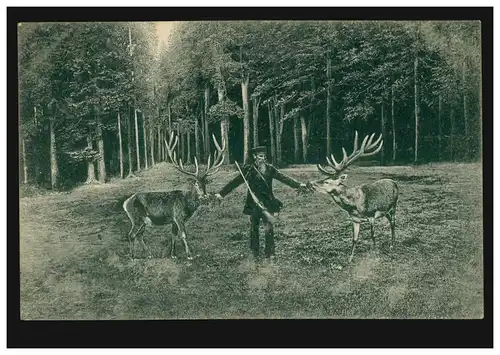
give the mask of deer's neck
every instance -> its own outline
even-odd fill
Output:
[[[340,187],[339,189],[331,193],[333,199],[341,208],[345,210],[349,213],[359,210],[359,205],[362,201],[362,193],[358,188],[354,187],[355,188]]]
[[[197,209],[201,204],[201,196],[199,192],[194,188],[191,188],[187,193],[188,208],[193,211]]]

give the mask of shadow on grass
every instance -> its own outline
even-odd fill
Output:
[[[397,182],[403,182],[413,184],[421,184],[428,185],[445,184],[449,182],[449,181],[443,177],[438,176],[426,175],[411,175],[393,174],[389,174],[386,173],[382,174],[383,178],[387,178],[395,180]]]

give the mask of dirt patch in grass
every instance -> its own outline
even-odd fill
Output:
[[[274,264],[251,259],[249,249],[249,219],[242,212],[246,191],[243,185],[225,199],[219,209],[201,208],[188,224],[188,239],[193,252],[200,257],[187,262],[180,244],[178,260],[166,258],[170,240],[170,227],[147,227],[144,239],[153,252],[154,259],[129,259],[126,237],[130,224],[119,204],[122,199],[139,190],[160,190],[186,187],[184,178],[167,164],[160,164],[132,179],[113,179],[110,184],[81,187],[69,193],[25,197],[20,200],[21,224],[21,315],[23,319],[176,319],[209,318],[479,318],[483,316],[482,259],[482,199],[480,166],[472,164],[449,164],[412,167],[352,167],[349,172],[349,186],[388,177],[397,181],[401,194],[396,215],[396,243],[394,251],[389,251],[390,226],[385,219],[377,220],[375,228],[377,246],[372,246],[367,223],[361,226],[361,238],[352,263],[347,263],[351,245],[352,228],[346,214],[327,197],[317,194],[302,196],[280,183],[275,183],[275,193],[285,204],[280,223],[275,226],[277,258]],[[317,179],[319,175],[314,169],[286,169],[287,173],[302,181]],[[216,191],[237,172],[227,167],[207,189]]]

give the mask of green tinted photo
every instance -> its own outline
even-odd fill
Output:
[[[86,22],[20,23],[18,29],[19,106],[20,280],[21,320],[248,319],[256,318],[367,319],[482,319],[484,314],[483,263],[481,21],[191,21],[187,22]]]

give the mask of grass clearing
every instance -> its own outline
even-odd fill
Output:
[[[483,318],[483,257],[482,188],[481,166],[477,164],[434,164],[415,167],[405,166],[383,167],[351,167],[347,185],[352,186],[386,177],[394,179],[399,184],[400,196],[396,218],[396,242],[394,252],[389,252],[390,225],[386,220],[378,219],[375,228],[377,248],[372,247],[367,224],[362,225],[360,240],[352,264],[347,264],[351,243],[352,230],[346,214],[325,196],[317,193],[303,196],[276,181],[274,191],[285,206],[276,229],[276,264],[254,263],[249,257],[249,220],[242,212],[247,189],[242,186],[226,197],[219,209],[200,208],[187,224],[190,246],[200,257],[188,263],[180,246],[177,260],[166,259],[171,227],[146,227],[144,238],[155,258],[130,260],[126,238],[130,225],[118,199],[140,190],[161,190],[186,187],[185,177],[163,162],[132,179],[112,181],[108,184],[79,187],[71,192],[52,194],[31,193],[20,200],[21,319],[149,319],[234,318]],[[319,174],[313,165],[282,170],[303,181],[318,178]],[[216,191],[237,172],[227,167],[207,189]]]

